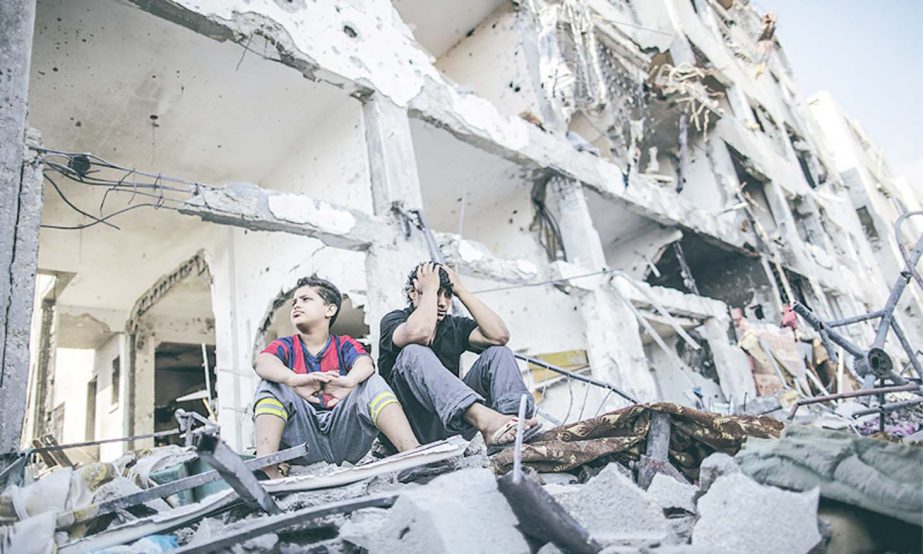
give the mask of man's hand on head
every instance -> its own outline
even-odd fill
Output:
[[[453,292],[457,294],[461,291],[465,291],[466,290],[458,274],[453,270],[445,265],[439,266],[443,268],[448,276],[450,282],[452,286]]]
[[[418,268],[414,282],[414,287],[418,292],[423,293],[429,290],[438,291],[440,287],[440,279],[438,269],[438,265],[429,261]]]

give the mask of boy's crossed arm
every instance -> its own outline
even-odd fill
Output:
[[[303,374],[295,373],[279,360],[276,356],[265,352],[258,355],[254,368],[256,373],[264,380],[289,386],[303,399],[314,404],[320,404],[320,399],[315,395],[323,389],[324,385],[334,379],[334,375],[318,372]]]
[[[362,355],[356,359],[348,374],[344,376],[321,372],[312,372],[305,374],[295,373],[284,364],[274,355],[267,353],[260,353],[257,358],[254,371],[264,380],[286,385],[293,389],[301,397],[312,404],[320,404],[320,399],[316,396],[318,392],[325,392],[333,397],[326,405],[331,408],[348,395],[351,390],[369,378],[375,371],[371,358],[367,355]]]
[[[351,390],[360,384],[365,381],[375,373],[375,369],[371,358],[367,355],[361,355],[354,362],[352,367],[345,376],[337,376],[324,384],[323,391],[333,397],[326,405],[331,408],[348,395]]]

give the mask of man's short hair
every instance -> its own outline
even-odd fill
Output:
[[[403,290],[406,299],[409,305],[413,305],[409,295],[414,289],[414,285],[413,283],[419,269],[425,265],[433,262],[421,262],[409,273],[404,285]],[[446,271],[440,264],[436,264],[440,281],[440,291],[444,290],[449,294],[454,294],[451,281]]]
[[[336,306],[336,311],[330,320],[329,324],[331,328],[336,320],[339,314],[342,302],[342,294],[332,282],[318,277],[315,274],[308,277],[303,277],[297,282],[295,290],[302,287],[311,287],[315,289],[320,297],[328,304],[332,304]]]

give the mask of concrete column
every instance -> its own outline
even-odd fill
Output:
[[[580,296],[580,310],[586,324],[588,356],[594,377],[607,381],[624,389],[641,401],[657,399],[656,384],[648,364],[641,339],[639,325],[634,315],[616,289],[603,277],[596,279],[582,279],[576,283],[580,288],[574,288]],[[555,178],[549,184],[547,199],[549,207],[555,212],[562,236],[562,240],[571,268],[570,275],[606,269],[606,262],[600,238],[593,224],[582,185],[571,179]]]
[[[422,208],[420,186],[407,110],[396,105],[386,97],[375,94],[364,103],[363,108],[366,141],[369,154],[372,199],[375,215],[385,215],[389,213],[394,202],[401,202],[406,209]]]
[[[217,242],[214,255],[207,258],[213,279],[212,288],[212,305],[215,316],[216,378],[214,385],[217,395],[217,419],[221,429],[221,437],[235,450],[240,451],[254,444],[253,422],[248,410],[252,401],[255,375],[252,368],[253,354],[253,338],[248,328],[251,322],[242,315],[240,303],[241,292],[238,286],[237,236],[240,231],[234,228],[226,228],[227,239]]]
[[[135,336],[131,402],[130,407],[132,428],[131,435],[149,434],[154,432],[155,380],[155,361],[156,339],[148,330],[141,330]],[[135,449],[152,447],[154,443],[153,439],[141,439],[130,444],[130,448]]]
[[[41,168],[32,162],[24,166],[24,155],[28,86],[35,12],[35,0],[4,0],[0,5],[0,85],[0,313],[3,324],[0,328],[0,446],[0,456],[19,449],[26,402],[29,368],[29,341],[37,259],[38,235],[41,213]]]
[[[735,344],[729,341],[728,332],[731,323],[729,318],[711,317],[699,328],[699,332],[703,339],[707,341],[711,350],[721,389],[726,399],[732,399],[737,404],[741,403],[745,395],[749,398],[755,398],[756,390],[749,363],[748,356]]]
[[[374,95],[364,103],[364,111],[374,215],[392,218],[395,229],[402,224],[392,209],[396,202],[405,210],[422,209],[422,199],[413,143],[406,109],[397,106],[385,97]],[[377,356],[379,325],[381,318],[388,312],[406,305],[401,289],[407,274],[416,263],[430,258],[421,233],[413,227],[409,238],[400,233],[391,241],[376,242],[368,251],[366,259],[367,292],[366,321],[370,327],[373,344],[373,355]]]

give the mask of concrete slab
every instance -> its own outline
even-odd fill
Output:
[[[661,508],[650,499],[645,494],[635,483],[621,473],[614,465],[610,464],[583,486],[550,486],[546,488],[564,508],[584,526],[593,538],[605,544],[619,544],[637,546],[661,543],[667,536],[667,524]]]
[[[655,474],[650,486],[647,491],[648,497],[665,510],[681,509],[691,513],[695,513],[695,495],[698,490],[697,487],[682,483],[671,477],[661,474]]]
[[[700,489],[699,496],[704,495],[712,484],[721,476],[728,475],[741,472],[740,468],[734,458],[726,454],[717,452],[705,458],[700,466],[699,487]]]
[[[428,484],[402,494],[391,510],[386,521],[373,535],[361,538],[356,542],[367,548],[370,553],[403,551],[418,552],[462,553],[493,552],[530,553],[529,545],[516,527],[517,519],[497,487],[493,473],[486,469],[471,468],[438,477]]]
[[[780,552],[807,553],[821,541],[817,519],[819,493],[817,489],[804,493],[795,493],[761,485],[741,473],[735,473],[717,478],[711,486],[707,494],[698,500],[699,519],[692,532],[692,546],[718,552],[776,553]]]
[[[667,519],[669,535],[666,542],[670,545],[674,545],[689,546],[696,521],[696,517],[692,515],[687,515],[680,517],[672,517]],[[660,552],[659,548],[656,552]]]
[[[923,515],[923,492],[919,485],[923,480],[923,449],[907,445],[889,443],[875,439],[857,436],[848,432],[820,429],[808,426],[790,425],[780,440],[750,440],[736,457],[744,472],[760,482],[793,490],[808,490],[819,487],[823,496],[903,520],[918,526]]]

